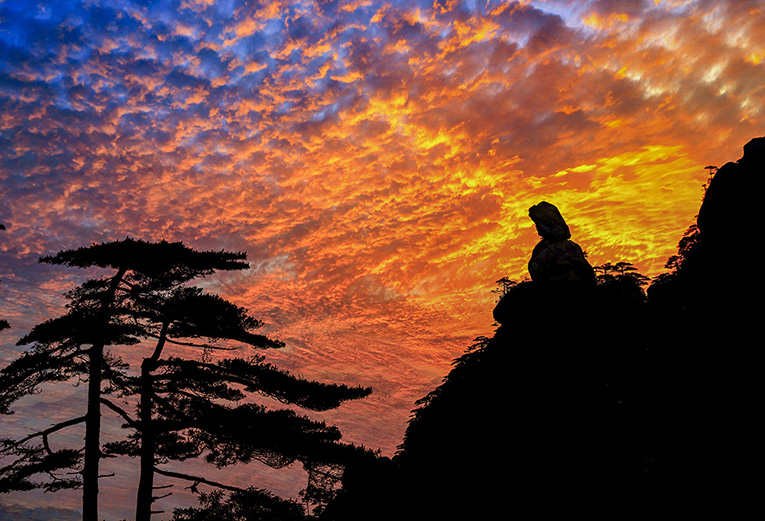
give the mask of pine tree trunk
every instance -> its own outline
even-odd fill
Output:
[[[111,282],[101,302],[99,332],[98,339],[91,347],[89,355],[89,373],[85,441],[84,464],[82,473],[83,481],[83,521],[98,521],[98,488],[99,464],[101,456],[100,445],[100,408],[101,388],[106,328],[110,319],[111,309],[118,285],[127,270],[121,268]]]
[[[91,346],[89,361],[89,377],[86,422],[84,465],[82,474],[83,478],[83,521],[98,521],[98,480],[100,453],[100,406],[101,368],[103,361],[103,343]]]
[[[136,505],[136,521],[150,521],[153,498],[153,492],[155,440],[155,433],[151,423],[152,413],[152,396],[153,390],[152,371],[157,365],[150,359],[144,359],[141,369],[141,390],[140,413],[141,444],[140,453],[140,474]]]
[[[156,434],[152,423],[153,385],[153,371],[157,368],[160,355],[165,344],[169,321],[165,321],[162,326],[158,342],[151,357],[143,360],[141,367],[140,430],[141,441],[140,456],[140,473],[136,505],[136,521],[150,521],[152,510],[154,483],[154,460],[156,448]]]

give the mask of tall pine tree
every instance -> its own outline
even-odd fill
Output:
[[[321,447],[325,455],[341,446],[337,430],[299,416],[290,411],[268,411],[253,404],[221,406],[221,400],[234,404],[255,391],[308,409],[321,410],[335,407],[345,400],[365,396],[370,390],[317,383],[296,378],[267,364],[261,356],[225,358],[214,362],[208,355],[214,348],[233,349],[232,345],[215,345],[219,340],[256,348],[279,348],[283,344],[252,332],[262,325],[243,310],[221,298],[186,285],[190,280],[221,270],[247,269],[244,253],[197,251],[178,243],[127,240],[94,245],[41,258],[42,262],[85,268],[97,267],[112,270],[110,275],[88,281],[68,294],[68,313],[36,326],[19,344],[32,344],[32,349],[0,371],[0,412],[10,412],[9,406],[20,397],[37,391],[41,383],[86,379],[88,384],[86,413],[19,440],[4,440],[2,452],[19,458],[1,472],[0,487],[8,490],[41,487],[51,490],[79,485],[79,480],[55,472],[78,465],[78,450],[52,451],[47,438],[56,431],[84,422],[86,433],[82,460],[83,520],[97,520],[98,466],[103,455],[100,439],[101,404],[120,414],[135,432],[127,441],[110,445],[106,453],[140,456],[141,472],[137,504],[137,519],[150,519],[154,473],[186,479],[206,480],[159,468],[158,463],[203,455],[217,466],[259,458],[274,466],[299,459],[309,466],[311,444]],[[132,375],[117,355],[121,349],[152,339],[157,343],[144,358],[140,375]],[[137,419],[105,397],[112,393],[140,398]],[[194,361],[167,354],[167,344],[195,345],[203,356]],[[51,479],[32,482],[33,475],[45,472]],[[31,444],[39,437],[43,445]]]
[[[369,395],[369,389],[321,383],[298,378],[267,363],[262,355],[226,357],[213,361],[209,355],[214,350],[231,350],[280,348],[284,344],[251,332],[263,324],[248,315],[245,310],[198,288],[184,287],[167,294],[154,293],[131,302],[131,313],[143,336],[157,338],[152,355],[143,359],[140,377],[121,390],[123,394],[139,394],[138,418],[121,411],[129,427],[136,431],[128,440],[107,446],[107,453],[139,457],[141,469],[135,520],[146,521],[151,517],[155,474],[219,486],[200,477],[162,469],[163,463],[204,456],[206,461],[219,467],[235,463],[259,460],[277,469],[298,460],[311,472],[319,465],[340,463],[354,449],[339,442],[340,434],[337,429],[299,415],[290,410],[270,410],[249,400],[257,394],[309,410],[322,411],[337,407],[344,401]],[[198,348],[201,356],[191,359],[168,353],[169,345]],[[223,486],[227,489],[241,491],[241,487]]]

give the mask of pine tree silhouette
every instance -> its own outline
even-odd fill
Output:
[[[42,323],[19,341],[20,345],[32,344],[32,349],[0,371],[0,410],[7,413],[18,398],[36,392],[42,383],[87,379],[88,402],[85,414],[19,440],[4,440],[3,453],[19,457],[2,471],[0,486],[7,490],[40,487],[50,489],[83,486],[83,519],[97,516],[98,461],[108,455],[140,456],[141,471],[135,519],[148,520],[152,512],[154,473],[244,492],[248,487],[229,486],[160,467],[160,463],[204,455],[208,462],[220,466],[257,459],[278,468],[298,459],[312,472],[337,464],[351,448],[341,443],[338,429],[285,410],[268,410],[251,402],[233,406],[256,392],[310,410],[327,410],[347,400],[367,396],[369,389],[307,381],[275,368],[258,355],[211,360],[210,353],[215,350],[280,348],[284,344],[253,332],[263,324],[223,298],[186,285],[190,280],[221,270],[247,269],[244,253],[196,251],[179,243],[151,243],[128,238],[42,257],[41,261],[83,268],[96,267],[113,269],[113,275],[87,281],[68,293],[68,313]],[[81,481],[58,471],[79,466],[81,454],[76,450],[51,451],[47,439],[52,433],[85,422],[86,432]],[[120,415],[134,432],[127,440],[101,447],[99,434],[101,404]],[[157,342],[151,353],[143,359],[140,375],[133,375],[117,355],[122,348],[152,339]],[[137,418],[106,397],[111,394],[140,397]],[[168,344],[197,348],[199,359],[186,359],[168,354]],[[53,480],[33,481],[33,476],[44,472]],[[43,445],[31,443],[39,437]]]

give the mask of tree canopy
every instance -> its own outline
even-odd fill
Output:
[[[22,397],[38,391],[41,384],[70,381],[88,381],[88,401],[85,413],[20,439],[2,441],[1,453],[17,458],[0,471],[0,490],[83,488],[83,519],[89,520],[97,517],[98,463],[102,457],[120,455],[140,458],[140,478],[135,519],[144,520],[151,518],[155,475],[207,484],[244,494],[251,486],[227,485],[163,468],[164,463],[202,457],[215,467],[258,460],[278,469],[298,459],[309,472],[309,485],[322,481],[314,474],[340,464],[354,448],[341,442],[339,430],[286,409],[274,410],[252,401],[253,395],[267,396],[285,404],[315,411],[331,410],[347,400],[365,397],[370,389],[317,382],[297,377],[268,363],[263,354],[238,355],[244,350],[278,349],[285,345],[255,331],[264,325],[247,311],[219,296],[187,284],[191,281],[219,270],[246,270],[245,253],[195,251],[179,243],[153,243],[130,239],[94,245],[43,257],[40,261],[82,268],[94,267],[110,269],[114,273],[85,282],[67,293],[67,313],[39,324],[18,342],[32,347],[0,372],[0,412],[11,413],[11,405]],[[131,433],[124,440],[101,445],[99,436],[101,405],[121,416]],[[85,422],[85,449],[52,450],[48,440],[54,432]],[[145,352],[139,374],[120,358],[126,347]],[[111,399],[111,395],[136,404],[136,415]],[[189,348],[198,355],[189,359]]]

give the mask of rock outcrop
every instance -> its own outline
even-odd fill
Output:
[[[762,205],[763,189],[765,189],[765,137],[751,139],[743,148],[744,154],[738,161],[727,163],[718,170],[706,191],[697,220],[698,227],[704,238],[714,249],[726,249],[725,253],[730,253],[728,249],[734,245],[734,241],[748,240],[760,236],[763,218]]]
[[[532,281],[518,285],[514,290],[499,301],[493,312],[494,320],[501,325],[513,320],[518,320],[530,313],[540,317],[547,317],[548,325],[561,325],[561,317],[571,317],[573,312],[582,307],[592,305],[592,290],[596,285],[596,278],[593,269],[587,260],[581,246],[570,240],[571,236],[569,228],[557,207],[545,201],[531,207],[528,212],[542,240],[533,249],[528,268]]]
[[[528,269],[533,281],[542,283],[553,282],[578,283],[594,287],[595,277],[593,269],[587,260],[581,247],[570,239],[571,235],[570,231],[558,208],[551,204],[544,201],[531,207],[529,211],[529,215],[536,225],[537,231],[542,239],[534,249],[528,265]]]

